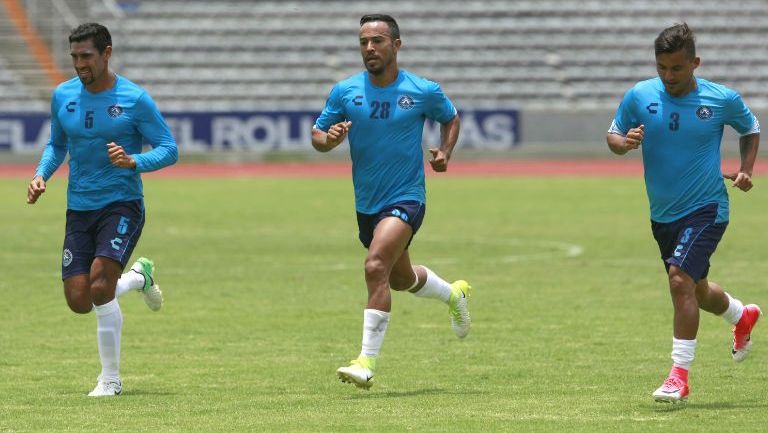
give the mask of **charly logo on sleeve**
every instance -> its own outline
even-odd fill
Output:
[[[107,108],[107,112],[110,117],[115,118],[119,117],[124,111],[122,107],[118,105],[113,105]]]
[[[710,119],[713,115],[713,111],[710,107],[702,105],[696,110],[696,116],[702,120],[706,120]]]

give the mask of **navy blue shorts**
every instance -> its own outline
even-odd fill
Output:
[[[728,222],[716,223],[718,205],[714,203],[703,207],[680,219],[669,223],[661,223],[652,221],[652,231],[657,242],[667,271],[671,265],[677,266],[685,272],[696,282],[707,277],[710,265],[710,258],[715,251],[726,229]]]
[[[414,236],[422,224],[426,209],[425,204],[417,201],[403,201],[385,207],[375,214],[364,214],[357,211],[357,218],[359,230],[359,239],[365,248],[369,248],[373,239],[374,231],[379,222],[385,218],[390,217],[395,217],[399,218],[411,226],[412,230],[412,234],[407,245],[409,245]]]
[[[63,249],[62,272],[62,279],[81,274],[89,274],[92,263],[95,257],[106,257],[114,260],[125,267],[140,237],[145,220],[144,214],[143,200],[135,200],[124,202],[115,202],[99,210],[83,211],[67,210],[66,217],[66,230]]]

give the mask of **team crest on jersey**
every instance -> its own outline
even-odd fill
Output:
[[[697,117],[698,117],[703,120],[707,120],[711,118],[713,114],[713,110],[710,107],[706,106],[699,106],[696,112]]]
[[[403,95],[399,97],[398,102],[398,106],[403,109],[406,110],[412,109],[415,105],[414,101],[410,96],[406,95]]]
[[[68,249],[64,249],[62,262],[64,267],[68,267],[72,262],[73,258],[73,256],[70,250]]]
[[[118,105],[113,105],[107,108],[107,112],[110,117],[115,118],[119,117],[124,111],[123,108]]]

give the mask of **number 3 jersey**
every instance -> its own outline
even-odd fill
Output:
[[[356,208],[359,213],[372,214],[388,205],[407,200],[425,202],[424,165],[422,146],[423,127],[426,117],[445,124],[458,114],[453,104],[444,94],[438,84],[401,69],[396,80],[386,87],[378,87],[372,84],[366,70],[336,84],[331,91],[324,109],[315,123],[315,128],[327,132],[332,125],[344,121],[352,121],[348,136],[351,155]]]
[[[757,119],[744,103],[738,93],[722,85],[696,77],[696,89],[681,97],[672,97],[666,92],[661,78],[654,78],[638,83],[626,93],[617,111],[609,132],[625,136],[631,128],[645,125],[643,141],[641,145],[647,194],[649,199],[652,220],[664,223],[677,220],[706,204],[715,203],[719,205],[717,222],[728,221],[728,197],[721,171],[720,148],[724,125],[729,125],[742,135],[760,133],[760,128]]]
[[[36,173],[47,181],[69,153],[69,178],[66,208],[74,210],[93,210],[100,209],[113,202],[143,199],[143,188],[139,173],[157,170],[177,161],[177,147],[171,132],[154,102],[146,91],[126,78],[117,75],[113,88],[97,93],[90,93],[77,77],[63,83],[54,91],[51,103],[51,137],[44,151]],[[136,170],[112,166],[108,155],[107,144],[112,142],[122,146],[136,161]],[[142,146],[145,141],[154,148],[142,155]]]

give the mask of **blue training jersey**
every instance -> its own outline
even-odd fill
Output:
[[[453,104],[444,94],[438,84],[401,69],[395,81],[384,88],[372,85],[366,70],[336,84],[331,91],[324,109],[315,123],[315,128],[327,132],[332,125],[344,121],[352,121],[348,136],[352,163],[356,208],[359,213],[373,214],[388,205],[407,200],[425,202],[424,165],[422,146],[423,127],[426,117],[445,124],[458,114]]]
[[[60,84],[53,93],[51,104],[51,137],[44,151],[36,173],[47,181],[61,164],[69,152],[69,179],[67,197],[67,208],[74,210],[91,210],[100,209],[113,202],[143,199],[143,188],[139,173],[153,171],[174,163],[177,159],[177,145],[163,117],[149,94],[138,85],[117,74],[113,88],[97,93],[90,93],[77,77]],[[111,142],[121,145],[136,161],[136,170],[112,166],[108,155],[107,146]],[[145,140],[154,148],[142,155],[142,146]]]
[[[653,78],[638,83],[626,93],[617,111],[608,133],[626,135],[630,129],[643,124],[645,128],[642,149],[646,189],[650,204],[651,220],[664,223],[674,221],[707,204],[715,203],[719,205],[717,222],[728,221],[729,215],[728,196],[721,170],[720,148],[724,125],[731,125],[741,136],[760,132],[759,123],[737,92],[724,86],[696,77],[696,89],[681,97],[669,96],[660,78]]]

